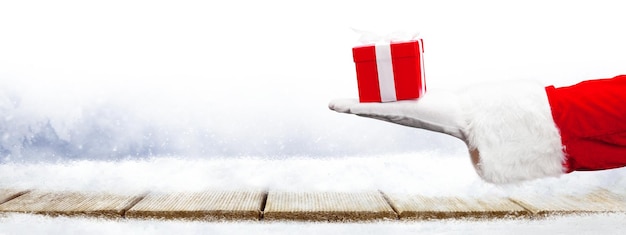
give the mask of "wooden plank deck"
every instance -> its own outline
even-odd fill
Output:
[[[387,196],[390,203],[398,213],[401,219],[446,219],[453,218],[458,219],[462,218],[483,219],[504,218],[523,217],[527,217],[532,214],[522,207],[506,198],[499,198],[495,197],[481,198],[447,197],[428,197],[417,195],[388,194]]]
[[[126,213],[126,218],[141,218],[174,219],[205,220],[209,221],[220,220],[260,220],[262,213],[262,207],[267,193],[261,191],[237,192],[233,191],[208,191],[206,192],[184,193],[162,194],[149,194]]]
[[[584,213],[620,212],[626,212],[626,199],[605,189],[599,189],[584,195],[563,195],[541,196],[519,197],[511,197],[511,200],[517,203],[535,215],[543,216],[567,214]]]
[[[113,218],[155,219],[175,219],[213,221],[265,220],[272,221],[311,221],[334,222],[392,220],[469,219],[522,218],[539,218],[555,215],[579,213],[626,213],[626,196],[616,194],[604,189],[599,189],[585,195],[549,195],[519,196],[507,198],[497,197],[466,198],[460,197],[428,197],[420,195],[387,194],[383,192],[362,192],[358,193],[340,192],[213,191],[180,193],[156,193],[136,195],[116,195],[104,193],[62,192],[50,192],[35,190],[0,189],[0,213],[30,213],[54,216],[89,216]]]
[[[16,198],[30,191],[26,190],[14,189],[0,189],[0,204],[2,204],[6,202]]]
[[[0,212],[15,212],[41,214],[55,216],[63,215],[64,216],[73,216],[80,215],[100,217],[121,218],[127,209],[133,206],[142,196],[130,196],[101,193],[58,192],[31,191],[4,203],[0,205]]]
[[[349,193],[334,192],[318,193],[296,192],[271,192],[270,190],[264,214],[264,220],[287,220],[310,221],[353,221],[376,220],[388,220],[397,219],[397,215],[379,192]]]

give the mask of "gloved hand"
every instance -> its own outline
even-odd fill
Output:
[[[467,144],[477,173],[486,181],[494,183],[510,183],[550,176],[558,176],[566,172],[563,164],[564,158],[559,131],[552,118],[549,102],[543,85],[526,81],[488,84],[482,84],[464,89],[458,92],[431,90],[417,100],[412,100],[382,103],[361,103],[357,100],[334,100],[329,103],[329,109],[342,113],[354,114],[407,126],[439,132],[461,139]]]
[[[329,104],[330,109],[341,113],[354,114],[361,116],[390,122],[406,126],[424,129],[447,134],[460,139],[467,143],[467,139],[463,131],[465,123],[459,101],[459,97],[454,93],[446,91],[430,91],[418,100],[408,100],[385,103],[360,103],[355,99],[340,99],[331,101]]]

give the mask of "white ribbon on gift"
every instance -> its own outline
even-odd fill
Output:
[[[420,97],[425,93],[425,77],[423,61],[422,43],[417,32],[409,33],[401,31],[398,31],[386,34],[379,34],[372,32],[354,29],[352,30],[361,35],[359,42],[363,45],[370,44],[374,44],[375,48],[378,77],[379,87],[381,98],[381,102],[390,102],[397,101],[394,78],[392,60],[390,45],[392,41],[407,41],[416,40],[418,43],[420,56],[421,76],[421,88],[419,92]]]
[[[378,79],[380,94],[381,102],[389,102],[397,100],[396,93],[394,77],[392,61],[392,57],[390,47],[390,43],[375,43],[376,62],[378,75]]]

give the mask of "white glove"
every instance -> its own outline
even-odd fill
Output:
[[[459,97],[455,93],[444,91],[430,91],[418,100],[409,100],[385,103],[360,103],[355,99],[346,99],[334,100],[329,103],[329,108],[340,113],[355,114],[360,116],[367,117],[390,122],[406,126],[424,129],[442,133],[450,135],[460,139],[467,143],[467,139],[463,131],[465,123],[459,101]]]
[[[477,173],[486,181],[496,183],[508,183],[550,176],[560,176],[565,170],[562,164],[564,158],[559,131],[553,121],[548,100],[543,85],[528,81],[524,82],[509,82],[497,84],[483,84],[456,92],[431,90],[418,100],[413,100],[384,103],[360,103],[356,100],[334,100],[329,103],[329,109],[342,113],[354,114],[407,126],[434,131],[450,135],[460,139],[468,145]]]

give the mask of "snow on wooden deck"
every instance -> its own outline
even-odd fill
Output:
[[[210,191],[208,192],[182,193],[166,194],[149,194],[126,213],[126,217],[131,218],[183,219],[200,220],[258,220],[261,218],[262,208],[265,198],[266,193],[262,191],[236,192],[237,191]]]
[[[31,191],[4,203],[0,205],[0,212],[16,212],[40,214],[56,216],[62,215],[67,216],[83,215],[101,217],[122,217],[126,211],[141,199],[141,195],[117,195],[102,193],[59,192]]]
[[[293,220],[316,221],[351,221],[374,220],[397,219],[397,215],[379,192],[348,193],[338,192],[313,193],[301,192],[270,192],[268,198],[264,214],[264,219],[269,220]]]
[[[397,211],[401,219],[437,219],[460,218],[500,218],[523,217],[530,216],[531,212],[527,211],[522,207],[506,198],[499,198],[495,197],[481,198],[449,197],[428,197],[417,195],[405,195],[389,194],[387,196],[391,204]]]
[[[511,197],[511,200],[522,206],[527,210],[536,215],[568,214],[575,213],[613,212],[626,212],[626,197],[621,196],[604,189],[598,189],[587,194],[575,196],[569,195],[562,195],[544,196],[540,197],[536,196],[518,197]]]
[[[390,194],[383,192],[310,192],[246,191],[218,191],[167,193],[153,193],[133,195],[118,195],[103,193],[65,192],[52,192],[37,190],[0,189],[0,213],[29,213],[56,216],[90,216],[114,218],[155,219],[177,219],[210,221],[221,220],[235,221],[244,220],[315,221],[334,222],[341,221],[405,220],[477,218],[482,219],[507,218],[528,218],[575,213],[603,213],[607,212],[626,213],[626,196],[613,193],[604,189],[599,189],[583,195],[546,195],[516,196],[508,198],[498,197],[469,198],[465,197],[428,197],[420,195]]]

